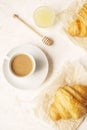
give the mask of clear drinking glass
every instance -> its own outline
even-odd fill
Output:
[[[56,15],[54,10],[47,6],[41,6],[35,10],[33,15],[34,19],[35,22],[37,26],[45,28],[45,27],[49,27],[53,25],[55,23],[56,19]]]

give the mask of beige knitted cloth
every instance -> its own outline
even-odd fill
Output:
[[[36,104],[33,110],[36,117],[41,121],[50,127],[54,129],[52,130],[76,130],[85,118],[85,117],[80,118],[82,119],[76,120],[62,120],[55,122],[54,122],[50,119],[49,112],[49,107],[53,100],[54,95],[57,89],[63,85],[70,84],[68,85],[78,84],[83,85],[87,85],[87,62],[85,62],[87,58],[83,61],[83,57],[82,60],[76,61],[74,61],[66,62],[61,69],[60,72],[56,78],[56,79],[53,84],[44,90],[42,92],[35,100],[34,102],[36,103]]]
[[[64,32],[66,36],[67,35],[72,42],[77,45],[83,47],[86,51],[87,49],[87,37],[85,38],[78,37],[74,37],[69,35],[67,29],[68,31],[68,28],[71,22],[73,22],[77,17],[79,9],[81,8],[84,3],[87,3],[87,0],[74,0],[68,8],[61,13],[61,21],[63,24],[63,34]]]

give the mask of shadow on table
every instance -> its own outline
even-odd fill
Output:
[[[53,70],[53,63],[52,59],[47,52],[38,46],[45,54],[47,58],[48,62],[48,73],[46,78],[44,82],[45,82],[51,77]]]

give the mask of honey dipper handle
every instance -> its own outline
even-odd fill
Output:
[[[18,19],[19,20],[24,24],[30,29],[42,38],[44,36],[42,34],[37,31],[30,25],[25,21],[16,14],[13,14],[13,17]]]

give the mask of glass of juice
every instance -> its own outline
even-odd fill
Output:
[[[40,7],[35,10],[33,15],[34,19],[35,22],[37,26],[45,28],[45,27],[49,27],[53,25],[54,24],[56,20],[56,16],[55,11],[50,8],[51,7],[46,6],[42,6]]]

